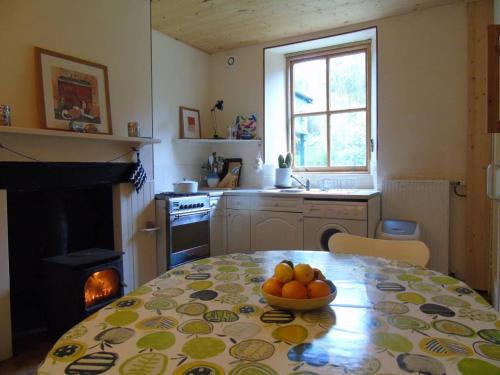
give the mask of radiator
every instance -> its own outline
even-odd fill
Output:
[[[430,249],[430,261],[427,267],[448,275],[449,269],[449,222],[450,200],[450,182],[443,180],[384,180],[382,190],[382,219],[394,219],[413,220],[420,224],[422,232],[422,239]]]

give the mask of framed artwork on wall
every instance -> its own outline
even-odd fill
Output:
[[[257,119],[257,115],[254,113],[246,115],[237,115],[235,122],[235,125],[237,129],[237,139],[256,139]]]
[[[35,48],[36,63],[38,67],[40,99],[44,124],[46,128],[56,130],[84,131],[105,134],[112,134],[111,116],[107,67],[103,65],[40,48]]]
[[[200,112],[200,111],[195,109],[184,107],[180,107],[179,111],[180,121],[180,137],[183,138],[193,139],[197,139],[201,138]]]

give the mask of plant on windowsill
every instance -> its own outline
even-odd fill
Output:
[[[292,172],[293,156],[291,153],[287,153],[286,157],[280,154],[278,158],[278,167],[275,173],[275,183],[276,187],[281,188],[287,188],[291,187],[291,176]]]

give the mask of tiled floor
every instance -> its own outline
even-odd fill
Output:
[[[19,354],[8,360],[0,362],[0,375],[31,375],[35,374],[38,367],[41,362],[45,357],[53,344],[52,342],[43,337],[31,337],[18,343],[16,347]]]

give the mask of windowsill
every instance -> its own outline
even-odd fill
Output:
[[[354,171],[325,171],[317,170],[319,171],[309,170],[293,170],[291,171],[295,174],[304,174],[319,175],[317,174],[330,175],[336,176],[338,175],[342,176],[343,175],[365,175],[370,174],[370,172],[366,170]]]

